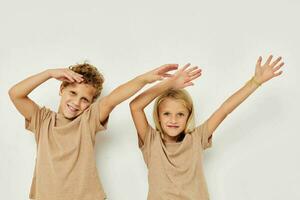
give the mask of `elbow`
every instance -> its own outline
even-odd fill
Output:
[[[11,100],[23,98],[26,98],[27,96],[28,95],[22,96],[24,95],[20,94],[19,89],[16,88],[16,86],[14,86],[10,88],[8,92],[8,94]]]
[[[101,101],[101,105],[102,104],[104,105],[102,106],[106,108],[111,111],[117,106],[112,102],[114,101],[111,101],[108,97],[104,97]]]
[[[136,110],[136,106],[134,102],[134,100],[129,103],[130,109],[132,111]]]
[[[132,113],[133,112],[139,110],[140,110],[140,108],[136,102],[135,101],[134,99],[133,101],[131,101],[129,105],[130,105],[130,109]]]
[[[9,89],[8,94],[10,98],[10,99],[14,99],[16,95],[15,92],[14,87],[13,87]]]

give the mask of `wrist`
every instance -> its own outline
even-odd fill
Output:
[[[172,78],[166,78],[168,79],[164,79],[161,83],[167,88],[165,89],[176,89],[176,87],[174,87],[174,81],[173,83]]]
[[[48,69],[43,72],[48,78],[53,78],[53,72],[52,74],[53,70],[54,69]]]
[[[246,84],[250,83],[256,85],[258,87],[260,87],[262,85],[262,81],[260,81],[257,77],[253,76]]]
[[[252,80],[256,85],[261,86],[262,85],[262,81],[258,78],[255,76],[254,77],[253,75]]]
[[[134,79],[139,83],[139,84],[144,85],[148,84],[149,82],[146,78],[145,74],[143,74],[138,76]]]

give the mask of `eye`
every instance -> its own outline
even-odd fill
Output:
[[[163,115],[167,116],[171,113],[168,112],[164,112],[166,113],[163,113]]]
[[[71,96],[72,95],[76,95],[76,92],[72,91],[70,91]]]
[[[178,116],[182,117],[186,115],[183,113],[178,113]]]
[[[85,98],[82,99],[84,103],[89,103],[89,100]]]

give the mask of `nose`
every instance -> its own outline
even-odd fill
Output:
[[[177,122],[176,115],[172,115],[170,120],[172,124],[173,123],[176,123]]]
[[[75,98],[73,102],[76,106],[79,106],[80,102],[80,99],[79,98]]]

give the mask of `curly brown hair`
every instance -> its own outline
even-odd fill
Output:
[[[83,77],[84,81],[82,82],[88,84],[92,86],[96,89],[96,93],[94,97],[94,100],[98,98],[100,96],[103,86],[104,78],[102,74],[100,73],[96,67],[88,63],[84,63],[82,64],[78,64],[69,66],[69,69],[79,74],[83,75],[82,79]],[[71,83],[69,83],[64,81],[62,84],[63,87],[65,87]]]

